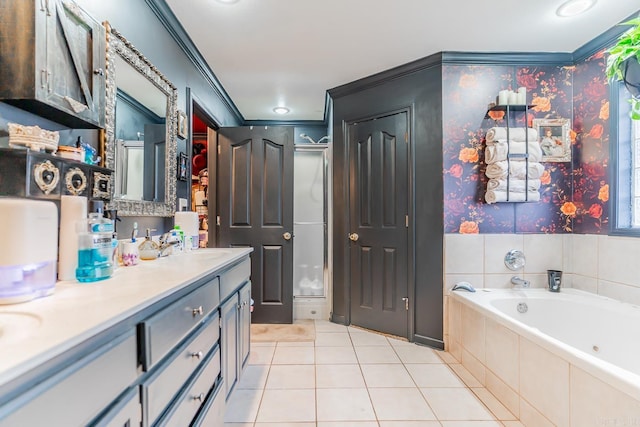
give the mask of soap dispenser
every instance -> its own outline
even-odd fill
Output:
[[[146,233],[145,239],[139,246],[138,251],[139,249],[140,258],[143,260],[154,260],[158,258],[160,248],[158,244],[152,240],[150,232],[156,230],[147,228]]]

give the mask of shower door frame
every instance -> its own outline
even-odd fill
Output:
[[[295,172],[295,155],[297,151],[311,151],[322,152],[322,159],[323,163],[322,172],[323,176],[322,180],[323,184],[323,273],[323,295],[297,295],[293,294],[294,302],[296,298],[303,298],[316,299],[325,298],[328,302],[330,297],[328,259],[329,261],[329,240],[328,225],[329,181],[329,144],[323,143],[316,143],[312,144],[294,144],[294,150],[293,159]],[[313,223],[297,222],[295,216],[295,197],[294,200],[294,211],[293,226],[295,235],[295,227],[297,224],[304,225]],[[297,242],[294,235],[294,277],[295,275],[295,246]],[[294,195],[295,193],[295,181],[294,183]],[[295,280],[294,282],[294,290],[295,288]]]

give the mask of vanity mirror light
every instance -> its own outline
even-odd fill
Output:
[[[120,216],[172,216],[175,212],[176,178],[176,152],[177,88],[127,40],[120,33],[105,22],[107,36],[105,137],[103,153],[106,167],[115,171],[114,193],[108,208],[117,210]]]

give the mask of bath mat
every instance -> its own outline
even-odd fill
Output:
[[[313,321],[297,321],[292,324],[251,324],[251,342],[296,342],[315,341],[315,325]]]

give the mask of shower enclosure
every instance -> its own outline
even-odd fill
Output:
[[[327,289],[327,191],[327,144],[301,144],[295,146],[294,151],[294,267],[293,277],[294,287],[294,313],[296,301],[306,300],[307,306],[311,299],[325,298]],[[313,318],[316,310],[312,310],[307,313],[302,313],[298,318]]]

